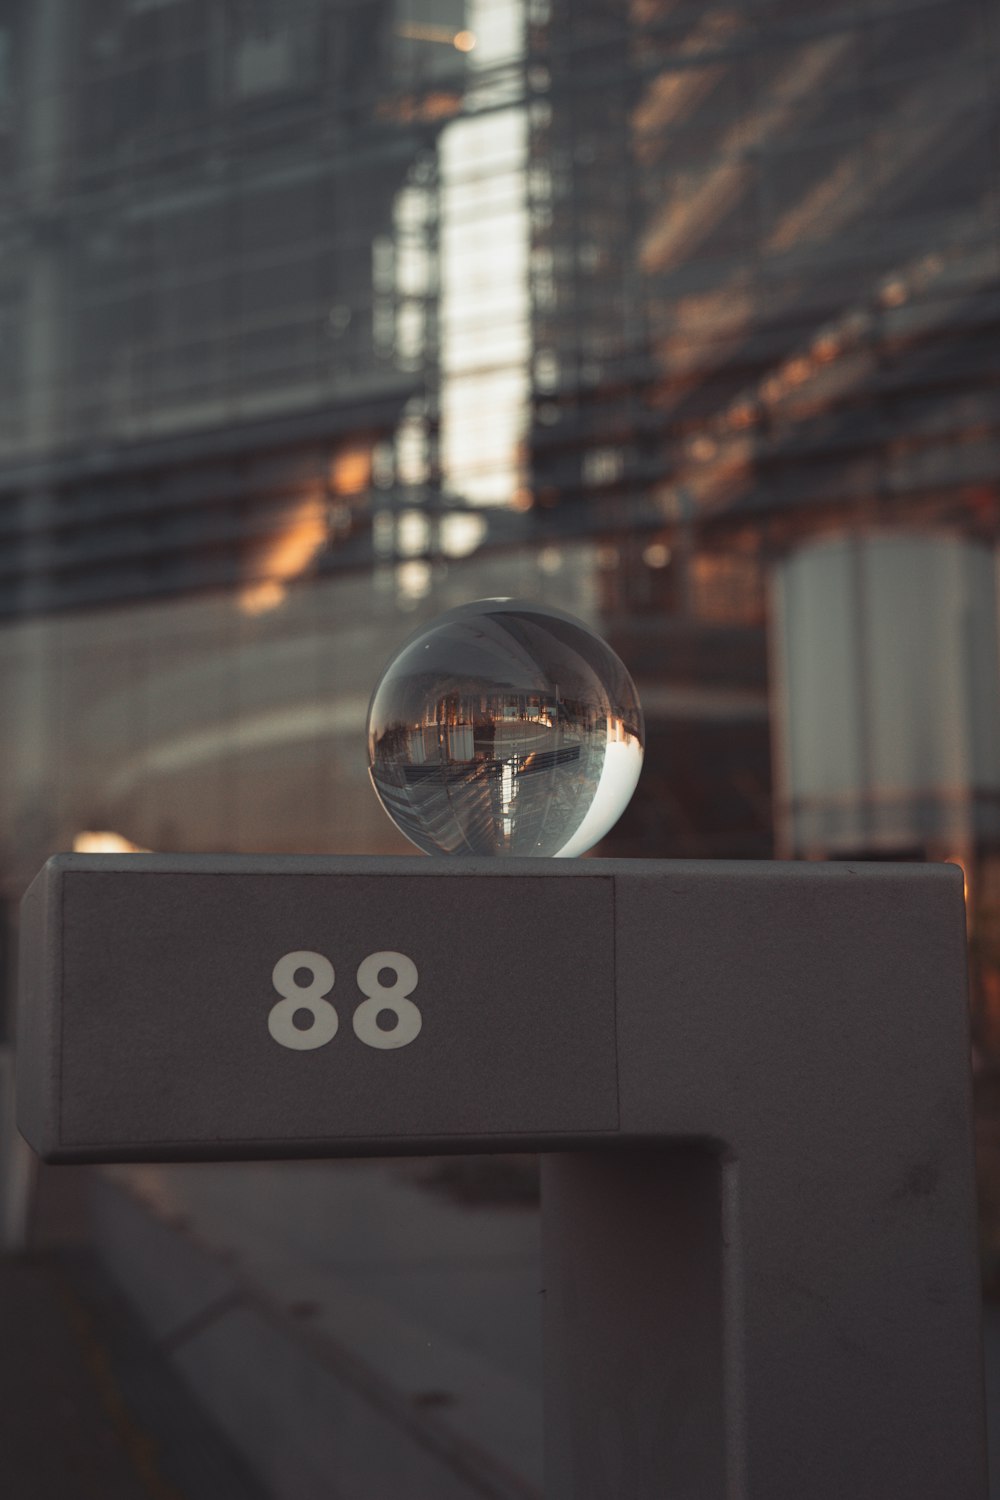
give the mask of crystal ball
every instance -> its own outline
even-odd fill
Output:
[[[567,857],[581,854],[597,842],[621,816],[636,786],[643,759],[644,725],[637,692],[626,668],[610,647],[583,622],[555,608],[516,599],[485,599],[452,609],[411,637],[386,666],[374,690],[367,719],[370,774],[377,795],[393,822],[413,844],[428,853]]]

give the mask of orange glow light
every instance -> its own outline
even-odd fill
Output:
[[[702,462],[707,462],[713,459],[717,453],[717,443],[709,436],[702,434],[692,439],[690,443],[690,452],[693,458]]]
[[[372,464],[371,448],[359,445],[344,447],[336,454],[331,463],[329,478],[331,489],[338,495],[345,496],[363,494],[370,487]]]
[[[302,501],[294,511],[287,527],[271,545],[261,564],[261,577],[247,584],[240,593],[238,601],[240,610],[247,615],[255,616],[276,608],[286,596],[285,583],[302,573],[328,538],[324,501],[314,496]]]
[[[73,841],[73,852],[86,854],[105,853],[128,853],[151,852],[147,849],[133,843],[122,835],[107,830],[99,831],[84,830],[76,834]]]
[[[967,906],[969,901],[969,875],[967,866],[965,860],[956,855],[950,855],[943,861],[957,866],[961,869],[963,876],[963,884],[964,896]]]
[[[826,363],[836,359],[840,353],[842,348],[840,340],[834,334],[825,334],[816,339],[813,345],[813,355],[817,362]]]
[[[410,22],[403,22],[396,27],[397,35],[407,39],[453,46],[458,51],[467,53],[472,51],[476,44],[475,34],[468,30],[462,30],[456,33],[446,26],[428,23]]]

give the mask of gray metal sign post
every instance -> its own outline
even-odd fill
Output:
[[[889,1500],[983,1500],[986,1490],[961,872],[941,866],[503,860],[58,856],[25,896],[19,1074],[20,1128],[42,1157],[61,1162],[527,1150],[544,1152],[547,1500]]]

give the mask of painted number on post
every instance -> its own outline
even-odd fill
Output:
[[[339,1029],[339,1016],[329,996],[335,985],[335,970],[328,958],[310,950],[296,950],[283,955],[274,966],[271,979],[280,998],[268,1014],[269,1035],[281,1046],[295,1050],[312,1050],[331,1042]],[[353,1033],[366,1045],[383,1051],[407,1046],[418,1036],[422,1025],[422,1013],[410,997],[418,982],[418,971],[412,959],[401,953],[387,950],[369,954],[357,969],[357,985],[365,999],[353,1013]],[[391,984],[383,984],[382,977],[387,970],[393,976]],[[304,985],[297,981],[302,971],[310,976]],[[305,1026],[295,1022],[305,1012]]]

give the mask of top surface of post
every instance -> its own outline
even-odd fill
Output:
[[[20,1035],[22,1126],[35,1148],[54,1159],[343,1154],[502,1145],[524,1148],[667,1133],[731,1141],[817,1068],[835,1069],[841,1053],[859,1073],[905,1058],[915,1080],[947,1061],[962,1092],[965,971],[961,873],[942,866],[750,863],[139,855],[55,857],[25,899]],[[955,1034],[951,1048],[920,1041]]]

